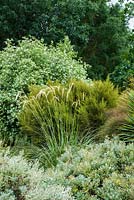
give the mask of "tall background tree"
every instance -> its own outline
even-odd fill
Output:
[[[114,5],[110,5],[108,0],[44,0],[46,1],[38,0],[1,0],[0,13],[1,13],[0,20],[0,40],[1,48],[5,47],[4,46],[5,40],[9,38],[13,38],[16,43],[21,37],[31,35],[37,38],[43,38],[46,44],[50,44],[51,40],[55,43],[61,40],[67,35],[68,35],[74,47],[78,52],[78,54],[83,60],[92,65],[92,69],[88,69],[88,76],[92,78],[105,78],[109,73],[113,72],[116,66],[122,63],[123,56],[127,54],[128,50],[128,38],[129,33],[128,26],[128,21],[133,5],[129,3],[126,7],[123,7],[122,1]]]

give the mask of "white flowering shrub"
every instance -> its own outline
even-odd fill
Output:
[[[72,189],[73,197],[78,200],[101,200],[99,199],[106,200],[134,200],[134,144],[130,144],[126,145],[126,144],[117,140],[110,141],[105,139],[105,142],[100,144],[91,144],[90,146],[83,148],[69,149],[62,155],[56,168],[47,170],[45,174],[45,180],[51,184],[55,183],[59,183],[66,187],[71,187]]]
[[[71,193],[70,188],[57,183],[52,184],[47,181],[45,181],[45,178],[43,170],[38,168],[38,164],[29,163],[21,156],[23,155],[13,156],[12,157],[9,155],[9,151],[0,149],[0,200],[49,200],[73,200],[73,197],[71,197]]]
[[[27,93],[28,91],[28,85],[35,84],[41,85],[46,84],[47,81],[50,80],[54,81],[57,80],[63,83],[73,78],[78,79],[86,79],[86,71],[85,69],[86,65],[79,60],[78,62],[76,59],[77,56],[72,47],[68,38],[65,38],[64,42],[57,44],[56,48],[52,45],[48,46],[50,47],[44,46],[43,42],[36,39],[29,39],[25,38],[25,39],[19,42],[18,46],[14,46],[10,41],[4,51],[0,51],[0,130],[3,139],[5,136],[5,140],[12,139],[18,130],[17,121],[17,113],[20,108],[18,101],[20,94],[24,92]]]

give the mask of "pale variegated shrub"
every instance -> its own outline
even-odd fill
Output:
[[[52,184],[47,181],[45,181],[45,178],[43,170],[38,168],[38,164],[29,163],[21,156],[23,155],[13,156],[12,157],[9,155],[9,151],[0,149],[0,200],[49,200],[73,200],[73,197],[71,197],[71,192],[69,187],[65,187],[62,185],[57,183],[53,184]]]
[[[5,138],[6,142],[8,139],[11,143],[13,138],[14,139],[18,132],[17,114],[20,107],[19,101],[18,101],[20,94],[28,92],[28,85],[35,84],[41,85],[45,84],[49,80],[53,81],[57,80],[64,83],[70,79],[74,78],[79,79],[86,79],[86,64],[79,60],[77,60],[77,54],[73,51],[73,47],[72,47],[68,38],[65,38],[64,42],[59,43],[56,47],[50,45],[49,47],[44,45],[43,41],[31,38],[31,39],[26,38],[19,42],[17,47],[12,44],[13,43],[8,43],[7,47],[2,51],[0,51],[0,132],[2,139]]]
[[[107,139],[104,143],[96,144],[91,144],[85,147],[73,147],[68,148],[64,154],[60,158],[56,167],[48,169],[45,172],[38,168],[38,164],[29,164],[26,160],[22,158],[22,155],[10,157],[8,154],[8,152],[4,153],[1,150],[0,157],[0,200],[15,200],[16,198],[19,200],[23,199],[28,200],[73,200],[71,199],[80,200],[134,200],[134,144],[126,144],[115,139],[111,141]]]

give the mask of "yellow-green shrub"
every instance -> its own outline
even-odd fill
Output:
[[[31,137],[34,143],[41,143],[41,141],[45,141],[45,131],[48,133],[53,132],[53,134],[57,134],[59,132],[59,128],[64,130],[66,134],[78,128],[79,135],[88,134],[89,130],[97,128],[104,123],[105,119],[105,111],[110,108],[116,105],[118,97],[118,92],[109,80],[103,81],[95,81],[91,83],[80,81],[69,81],[66,85],[62,85],[58,83],[50,83],[46,86],[31,86],[31,92],[28,98],[25,100],[23,109],[19,116],[22,131]]]
[[[105,122],[106,118],[105,112],[109,109],[116,106],[118,99],[118,90],[114,88],[114,86],[108,79],[105,81],[100,81],[102,80],[97,81],[93,81],[93,82],[90,86],[90,92],[84,103],[85,104],[81,106],[79,113],[81,123],[83,127],[88,129],[89,128],[97,129]]]

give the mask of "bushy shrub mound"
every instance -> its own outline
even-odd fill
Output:
[[[38,164],[28,163],[21,155],[15,156],[10,156],[8,151],[0,149],[0,199],[5,200],[9,199],[14,200],[16,199],[21,200],[23,199],[28,200],[74,200],[72,199],[81,200],[101,200],[99,199],[108,200],[134,200],[134,144],[132,143],[127,145],[115,139],[111,141],[107,140],[103,143],[97,144],[91,144],[85,147],[78,147],[68,148],[64,154],[60,158],[56,167],[48,169],[44,172],[38,168]]]
[[[55,182],[55,184],[52,184],[45,180],[44,171],[38,168],[38,164],[29,163],[21,156],[23,155],[13,156],[11,157],[8,150],[4,150],[0,149],[0,200],[49,200],[74,200],[71,196],[71,192],[69,187],[65,187],[62,185]]]
[[[67,135],[73,130],[77,130],[77,126],[80,134],[87,134],[92,129],[96,129],[104,123],[106,117],[105,115],[105,111],[110,108],[115,106],[117,102],[118,98],[118,90],[113,87],[112,83],[108,80],[104,81],[93,81],[92,83],[88,83],[83,81],[74,81],[68,82],[65,86],[57,83],[50,84],[46,86],[41,87],[35,86],[31,87],[31,92],[28,98],[26,98],[24,102],[24,106],[19,118],[21,126],[22,131],[27,135],[32,137],[33,142],[44,142],[47,135],[51,135],[52,132],[58,135],[58,123],[60,128],[63,123],[62,129],[64,129]]]
[[[99,199],[106,200],[130,200],[134,199],[134,144],[125,145],[126,144],[115,139],[111,141],[107,140],[103,143],[99,144],[92,144],[85,148],[77,149],[69,149],[62,155],[56,168],[47,170],[45,174],[45,178],[46,182],[53,184],[55,183],[59,183],[66,187],[71,186],[73,195],[77,200],[88,200],[86,199],[95,200],[101,200]]]
[[[92,85],[90,85],[90,93],[87,97],[84,103],[84,105],[82,105],[79,112],[81,124],[87,131],[91,129],[90,128],[94,129],[98,129],[101,125],[103,125],[106,119],[106,117],[105,113],[107,110],[116,106],[118,99],[118,89],[114,88],[114,86],[108,79],[105,81],[100,81],[102,80],[94,81],[93,80]]]
[[[25,39],[19,42],[18,46],[14,46],[10,41],[7,46],[4,50],[0,52],[0,131],[3,135],[8,133],[8,138],[17,132],[17,118],[16,114],[18,111],[20,106],[18,102],[18,99],[21,93],[25,92],[26,94],[28,91],[28,85],[32,84],[36,84],[40,85],[45,84],[49,80],[58,80],[63,83],[67,81],[72,78],[81,79],[86,79],[86,75],[85,66],[81,61],[77,61],[76,58],[77,56],[72,47],[68,39],[69,38],[65,38],[64,42],[59,44],[55,47],[51,45],[48,47],[44,46],[43,42],[32,38],[33,39]]]
[[[89,83],[82,81],[77,81],[73,80],[65,85],[58,83],[50,83],[45,86],[31,86],[29,96],[25,99],[23,108],[19,115],[19,120],[22,133],[23,137],[26,136],[30,144],[34,145],[34,151],[28,147],[27,151],[31,158],[36,157],[40,159],[45,168],[49,166],[55,165],[57,163],[57,159],[64,151],[66,146],[73,145],[89,143],[91,140],[96,139],[97,131],[96,130],[100,125],[104,123],[106,117],[105,115],[105,111],[110,108],[115,106],[117,102],[118,98],[118,91],[114,88],[112,84],[109,80],[103,81],[96,81]]]

